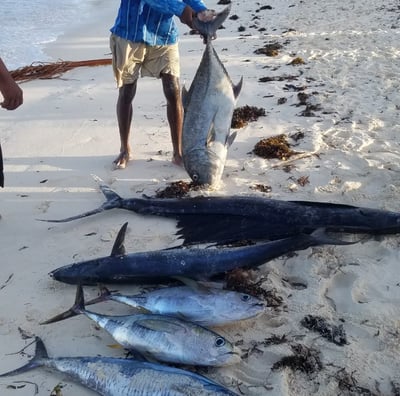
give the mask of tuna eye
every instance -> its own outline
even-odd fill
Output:
[[[215,346],[217,347],[221,347],[225,345],[225,339],[222,337],[218,337],[217,339],[216,337]]]
[[[195,182],[197,182],[199,178],[197,174],[193,174],[192,176],[192,180]]]
[[[241,296],[241,300],[245,302],[249,301],[251,298],[251,296],[247,294],[245,294]]]

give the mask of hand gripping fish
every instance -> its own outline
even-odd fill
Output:
[[[193,21],[194,26],[205,39],[206,47],[201,61],[188,92],[183,88],[182,97],[184,112],[184,116],[182,136],[182,156],[185,169],[195,184],[213,186],[220,181],[225,165],[228,149],[236,137],[236,133],[231,133],[231,124],[234,107],[242,86],[242,78],[237,85],[233,84],[225,68],[212,45],[212,38],[230,13],[229,6],[211,21],[207,22],[202,22],[195,17]]]
[[[49,357],[42,340],[36,336],[36,348],[34,356],[28,363],[21,367],[0,375],[0,378],[17,375],[39,367],[46,367],[65,374],[77,382],[103,396],[138,396],[153,395],[176,396],[188,395],[207,396],[238,396],[236,393],[203,376],[181,369],[159,364],[120,358],[87,356],[79,357],[63,357],[53,358]]]

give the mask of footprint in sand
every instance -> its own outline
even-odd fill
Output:
[[[339,273],[333,277],[330,284],[327,288],[325,295],[332,306],[338,314],[356,314],[362,312],[362,303],[366,302],[361,291],[357,288],[355,288],[354,283],[358,277],[352,273]]]

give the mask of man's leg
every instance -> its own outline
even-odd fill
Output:
[[[119,93],[116,107],[120,139],[121,146],[120,147],[120,153],[114,161],[115,167],[120,169],[124,169],[128,161],[132,158],[131,147],[129,141],[133,110],[132,103],[136,93],[137,84],[137,80],[133,83],[124,85],[119,88]]]
[[[163,73],[161,76],[164,94],[167,101],[167,116],[170,128],[171,137],[173,149],[173,155],[172,162],[179,166],[182,164],[181,141],[182,137],[183,115],[183,109],[180,90],[179,78],[169,74]]]

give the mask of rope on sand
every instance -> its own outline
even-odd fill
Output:
[[[92,59],[94,60],[74,61],[66,61],[60,60],[56,62],[35,62],[28,66],[22,67],[10,72],[14,80],[20,82],[25,82],[37,79],[48,79],[59,78],[64,73],[76,67],[88,67],[108,65],[112,63],[112,59]]]

